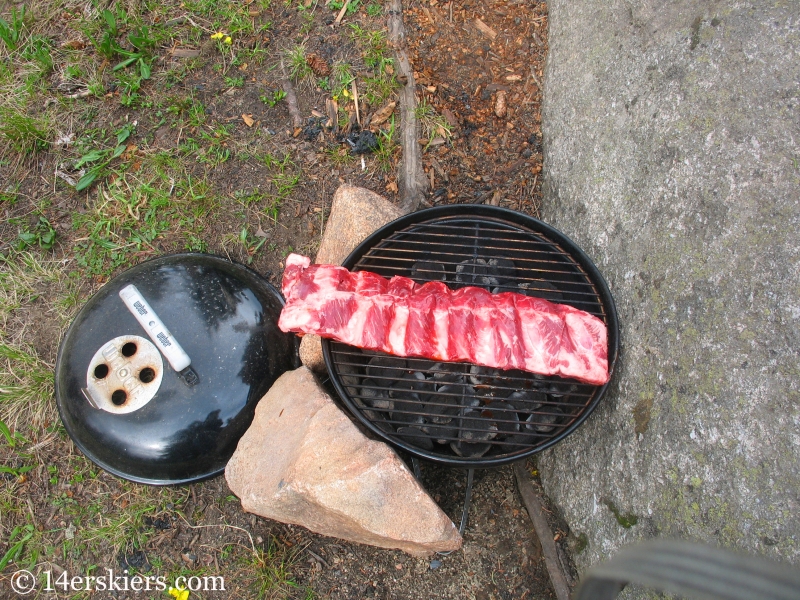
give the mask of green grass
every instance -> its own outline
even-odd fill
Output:
[[[16,50],[21,40],[25,26],[26,7],[23,4],[18,11],[16,7],[12,7],[10,22],[0,17],[0,40],[2,40],[8,50],[11,51]]]
[[[346,16],[351,16],[357,12],[361,5],[361,0],[351,0],[346,11]],[[337,13],[341,10],[344,5],[344,0],[331,0],[328,6],[329,8]]]
[[[23,155],[31,154],[48,148],[53,134],[53,124],[48,116],[36,117],[25,114],[20,107],[6,107],[0,108],[0,137],[5,140],[10,149]]]
[[[378,131],[378,146],[374,153],[375,159],[379,169],[387,173],[391,171],[394,167],[395,163],[394,154],[399,151],[399,146],[395,140],[396,128],[394,115],[389,119],[389,127]]]
[[[313,75],[313,72],[307,62],[307,50],[305,44],[298,44],[288,49],[285,53],[285,57],[288,64],[289,74],[294,81],[299,81],[304,79]]]
[[[25,343],[14,343],[5,341],[0,344],[0,389],[2,396],[0,403],[0,420],[17,431],[39,429],[47,420],[54,418],[54,412],[48,404],[53,392],[53,380],[52,365],[48,365],[37,356],[35,350]]]
[[[214,519],[188,500],[189,488],[158,489],[127,483],[100,470],[75,448],[59,420],[54,401],[54,371],[58,341],[81,306],[105,281],[125,268],[166,252],[210,251],[266,269],[300,243],[282,225],[281,215],[296,208],[298,191],[307,196],[317,183],[306,180],[305,162],[283,151],[289,146],[264,129],[275,128],[275,112],[253,106],[264,126],[249,129],[223,111],[233,104],[215,95],[217,89],[263,86],[264,104],[275,107],[284,100],[282,90],[271,91],[283,62],[297,82],[313,85],[302,34],[320,26],[323,3],[304,5],[300,16],[293,14],[294,32],[286,54],[273,38],[271,20],[283,17],[281,1],[187,0],[182,3],[48,1],[6,5],[0,12],[0,213],[10,215],[0,225],[0,445],[0,579],[25,566],[37,572],[51,562],[80,575],[119,565],[119,556],[143,549],[158,574],[220,575],[212,565],[187,568],[164,551],[171,543],[153,551],[153,540],[163,534],[147,523],[161,514],[203,526]],[[260,549],[224,526],[218,531],[232,535],[203,538],[209,556],[226,559],[235,579],[252,586],[245,597],[313,597],[298,584],[297,551],[273,541]],[[358,90],[370,103],[390,92],[381,76],[388,54],[380,49],[380,36],[365,36],[364,57],[350,56],[325,83],[341,94],[358,77]],[[238,519],[226,494],[195,487],[230,517]],[[195,58],[171,57],[172,48],[203,48]],[[209,43],[210,35],[219,31],[232,39]],[[76,186],[53,174],[56,170],[74,179]],[[350,8],[363,11],[364,1]]]
[[[293,570],[296,564],[299,553],[278,544],[274,537],[265,548],[258,548],[244,559],[243,566],[252,573],[252,580],[251,589],[257,599],[270,598],[284,598],[299,587],[294,580]],[[306,598],[314,597],[307,591]]]
[[[108,275],[118,268],[130,264],[134,257],[150,256],[160,252],[156,244],[164,245],[166,238],[175,249],[201,250],[205,247],[200,237],[204,228],[204,219],[218,202],[206,181],[188,173],[186,161],[188,157],[175,152],[159,152],[138,157],[139,167],[134,171],[129,162],[112,171],[113,179],[98,186],[90,196],[87,211],[73,215],[73,228],[79,236],[75,249],[76,263],[86,272],[93,275]],[[221,147],[220,137],[204,131],[201,140],[188,139],[182,150],[187,153],[197,151],[201,143],[209,143],[196,158],[202,163],[213,165],[227,159],[229,151]]]
[[[18,234],[17,250],[24,250],[28,248],[37,246],[44,250],[48,250],[52,248],[56,241],[56,232],[52,225],[44,216],[40,216],[37,224],[32,228],[22,224],[21,229]],[[9,219],[10,222],[19,221],[16,219]]]
[[[380,30],[371,30],[363,28],[361,25],[354,23],[349,25],[351,39],[361,48],[365,65],[370,69],[377,73],[385,71],[387,66],[393,66],[393,60],[389,55],[390,50],[386,36],[384,32]]]
[[[286,97],[286,92],[282,90],[276,90],[278,89],[272,91],[268,94],[261,95],[260,100],[265,104],[270,107],[274,107],[281,101]]]
[[[355,78],[352,67],[349,63],[342,61],[337,61],[333,64],[331,74],[329,80],[331,90],[331,94],[335,99],[342,95],[342,92],[349,89],[352,82]]]
[[[440,137],[446,141],[450,140],[452,136],[452,128],[444,117],[438,114],[432,105],[424,98],[415,109],[415,115],[421,126],[423,137],[427,139],[429,145],[436,137]]]

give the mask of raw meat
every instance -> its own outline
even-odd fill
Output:
[[[291,253],[287,258],[282,287],[286,302],[279,321],[280,330],[316,334],[354,346],[400,356],[416,356],[441,361],[469,362],[484,366],[503,369],[519,369],[544,375],[557,375],[599,385],[608,381],[607,332],[604,323],[595,316],[569,306],[511,292],[491,293],[475,286],[451,290],[441,280],[418,284],[409,278],[396,276],[389,280],[370,272],[349,272],[346,268],[329,265],[311,265],[309,258]]]

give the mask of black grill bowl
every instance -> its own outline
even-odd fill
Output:
[[[322,343],[324,358],[332,382],[349,411],[377,436],[419,458],[451,466],[470,467],[493,467],[520,459],[550,447],[574,431],[598,405],[608,385],[596,386],[558,377],[545,377],[521,371],[498,371],[469,364],[394,357],[325,339]],[[421,283],[443,279],[451,289],[473,285],[494,292],[511,291],[570,305],[599,317],[607,325],[609,370],[612,375],[618,354],[619,330],[616,308],[606,282],[586,254],[565,235],[537,219],[507,209],[478,205],[449,205],[416,212],[389,223],[361,243],[342,264],[352,271],[368,270],[389,278],[400,274]]]

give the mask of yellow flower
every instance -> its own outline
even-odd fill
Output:
[[[225,35],[223,32],[216,32],[209,37],[214,40],[218,40],[222,39]]]
[[[231,36],[226,36],[224,40],[224,43],[229,45],[232,44],[232,40]]]
[[[188,600],[190,594],[189,590],[182,587],[176,588],[170,587],[168,593],[172,596],[177,600]]]

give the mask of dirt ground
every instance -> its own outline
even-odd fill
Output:
[[[0,562],[0,597],[10,597],[9,578],[19,567],[53,576],[99,573],[108,568],[167,577],[224,575],[226,592],[192,592],[192,597],[405,598],[553,598],[538,543],[508,467],[478,472],[463,550],[447,556],[424,559],[330,539],[244,513],[222,478],[181,488],[149,488],[122,481],[97,469],[73,446],[55,414],[51,377],[61,335],[84,302],[110,277],[145,259],[167,252],[204,251],[247,264],[278,285],[287,253],[315,254],[336,187],[343,183],[363,186],[397,201],[397,164],[401,157],[396,113],[374,128],[376,144],[368,153],[356,154],[360,131],[397,97],[397,75],[385,37],[386,15],[381,3],[351,0],[349,12],[340,2],[286,1],[149,3],[131,1],[105,6],[69,0],[30,6],[0,56],[0,198],[0,421],[6,426],[0,444]],[[540,89],[547,46],[547,6],[535,0],[404,1],[408,50],[417,81],[422,161],[431,186],[424,204],[488,203],[537,215],[541,191]],[[423,464],[423,484],[457,523],[464,492],[465,473]],[[282,89],[284,78],[292,80],[302,124],[295,127]],[[21,4],[0,3],[0,14],[12,32]],[[103,597],[102,593],[56,590],[29,597]],[[167,597],[166,593],[118,593],[115,598]],[[565,541],[567,529],[554,519],[554,531]]]

